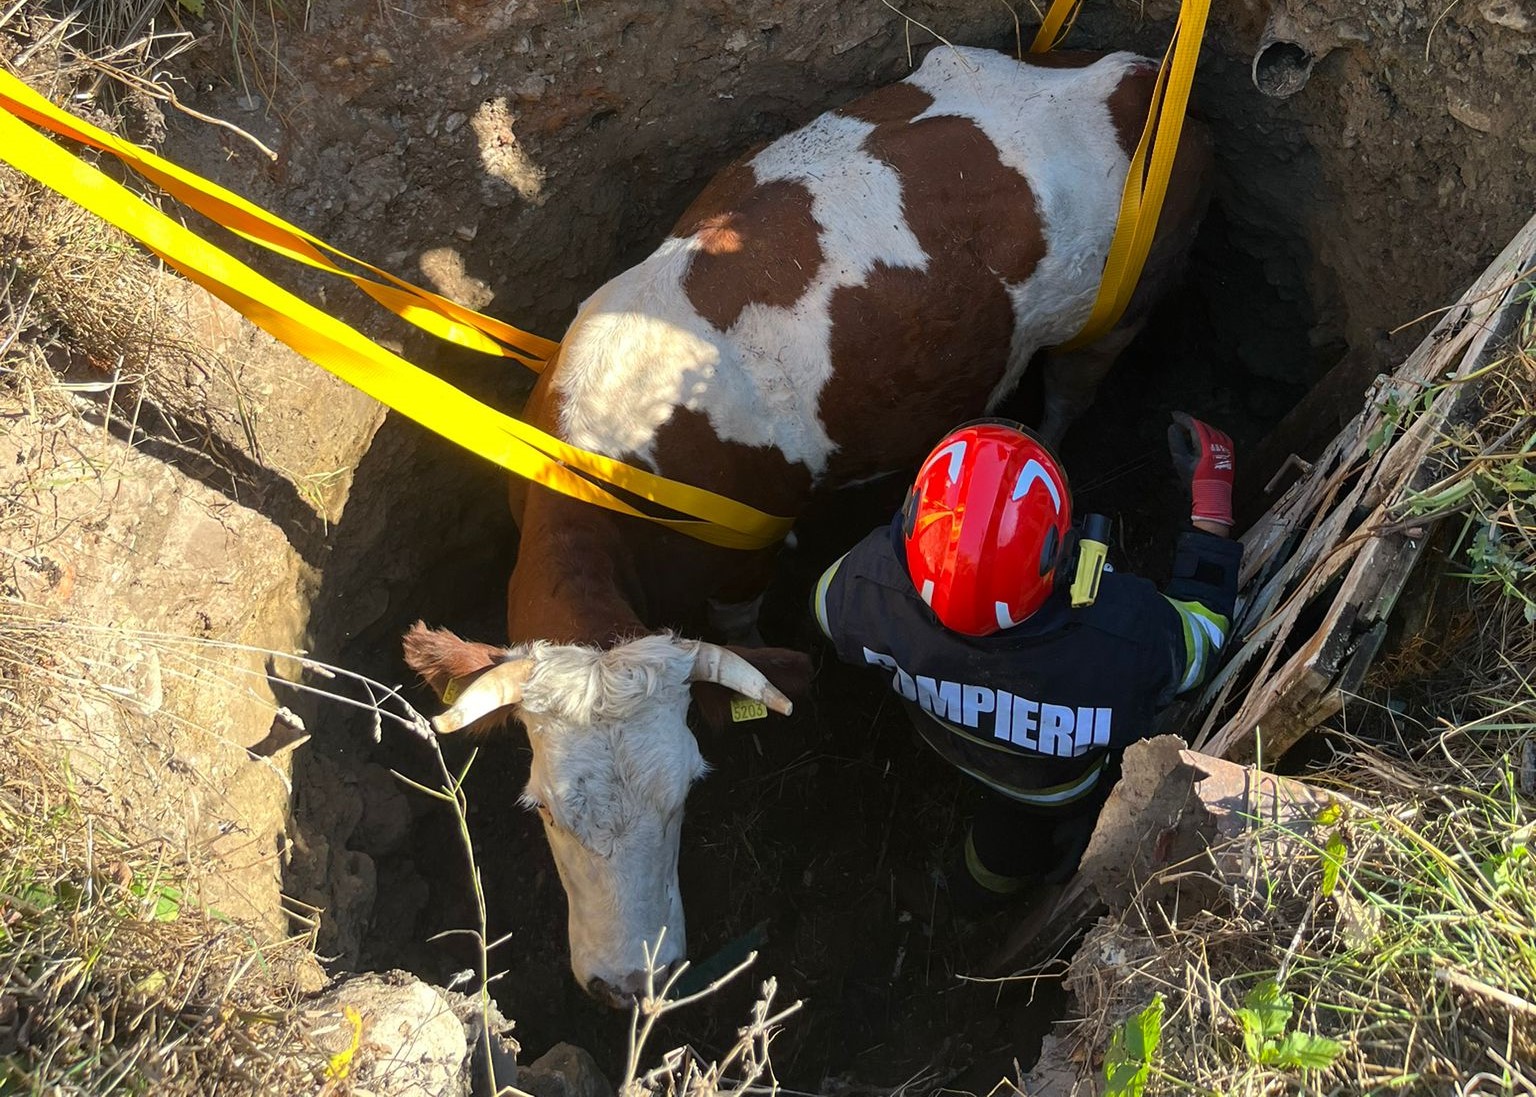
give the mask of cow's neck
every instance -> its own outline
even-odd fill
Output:
[[[645,610],[635,560],[626,553],[621,539],[614,536],[610,517],[590,506],[550,495],[542,489],[534,489],[523,514],[519,556],[508,587],[508,630],[511,643],[539,640],[607,646],[645,632]]]
[[[602,644],[664,627],[696,635],[708,625],[707,602],[748,603],[762,594],[771,576],[777,549],[748,552],[719,548],[657,526],[621,517],[533,486],[517,483],[510,499],[521,530],[521,553],[509,587],[509,624],[512,641],[539,639]],[[677,407],[655,438],[657,470],[777,514],[796,514],[810,490],[810,473],[803,465],[791,465],[774,449],[721,441],[705,415]],[[568,365],[562,358],[545,371],[524,409],[529,421],[562,438],[568,436],[559,414],[561,400],[552,383],[556,368]]]

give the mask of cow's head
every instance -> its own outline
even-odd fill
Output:
[[[686,720],[693,683],[715,683],[786,715],[792,704],[749,659],[808,681],[809,661],[803,654],[774,649],[732,649],[664,634],[645,636],[608,649],[537,642],[500,650],[417,624],[405,637],[406,660],[451,706],[432,722],[443,735],[515,713],[527,729],[532,747],[530,779],[521,801],[540,813],[567,899],[572,972],[581,986],[598,999],[622,1008],[645,986],[645,948],[664,936],[655,964],[663,969],[685,957],[686,939],[677,868],[684,801],[690,785],[708,769]]]

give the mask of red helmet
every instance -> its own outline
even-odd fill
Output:
[[[961,426],[947,435],[923,462],[903,510],[903,533],[908,571],[919,594],[948,629],[971,636],[985,636],[1017,624],[1039,609],[1053,590],[1056,568],[1071,521],[1070,493],[1066,475],[1047,446],[1019,424],[1003,420],[983,420]]]

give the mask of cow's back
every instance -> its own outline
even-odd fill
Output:
[[[583,306],[535,403],[534,413],[568,440],[781,512],[799,505],[810,487],[835,485],[909,465],[947,426],[980,413],[1015,382],[1036,349],[1071,337],[1088,314],[1113,229],[1127,161],[1125,129],[1111,113],[1144,110],[1149,61],[1116,53],[1077,68],[1023,64],[991,51],[938,48],[910,78],[829,112],[725,169],[702,193],[656,253],[600,288]]]

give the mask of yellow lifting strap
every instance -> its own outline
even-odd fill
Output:
[[[230,305],[268,333],[332,373],[431,430],[517,474],[567,496],[656,523],[718,546],[743,549],[761,548],[780,541],[793,523],[714,493],[674,481],[577,448],[479,402],[368,339],[360,333],[285,290],[156,209],[24,123],[8,110],[0,110],[0,159],[128,233],[178,271]],[[688,517],[667,519],[642,512],[601,485],[610,485]],[[467,325],[456,311],[435,314],[449,323]],[[287,240],[283,246],[308,254]],[[311,239],[293,229],[301,243]]]
[[[1168,186],[1179,141],[1209,9],[1209,0],[1183,0],[1174,33],[1160,68],[1147,120],[1131,162],[1123,192],[1116,228],[1093,309],[1083,329],[1056,349],[1069,350],[1090,344],[1114,328],[1128,306],[1149,253]],[[1083,0],[1054,0],[1029,50],[1041,54],[1057,47],[1070,29]]]
[[[412,324],[450,342],[485,353],[512,358],[537,371],[559,346],[556,342],[528,333],[391,275],[332,246],[224,188],[63,111],[14,76],[0,70],[0,108],[45,129],[113,155],[183,203],[245,239],[302,264],[346,278],[371,297]],[[335,256],[378,277],[380,282],[338,267],[329,256]]]

